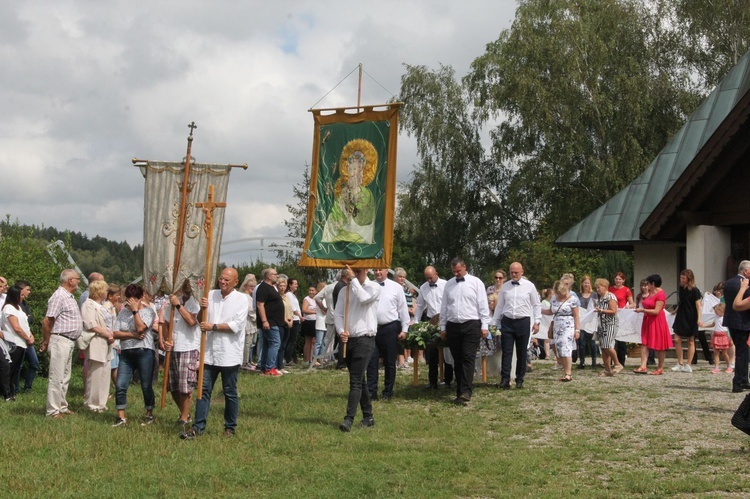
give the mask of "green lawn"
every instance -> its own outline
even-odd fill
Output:
[[[337,430],[345,411],[348,378],[346,372],[298,370],[279,379],[240,373],[240,423],[235,438],[223,437],[223,401],[214,400],[206,434],[195,441],[180,441],[175,423],[178,415],[171,401],[152,426],[142,427],[137,422],[143,406],[139,387],[131,386],[128,427],[112,428],[114,402],[106,414],[89,414],[81,408],[80,368],[76,368],[69,396],[75,415],[57,421],[44,417],[46,380],[38,379],[33,393],[20,395],[16,403],[0,403],[1,450],[0,497],[50,496],[105,497],[358,497],[406,495],[413,497],[598,497],[698,495],[748,496],[750,479],[743,471],[748,463],[750,438],[727,424],[742,395],[729,394],[727,380],[705,370],[689,375],[672,373],[659,377],[624,374],[612,379],[598,379],[592,371],[575,371],[573,383],[559,383],[549,363],[541,362],[527,378],[525,390],[502,391],[479,383],[470,407],[453,406],[453,390],[428,391],[411,387],[411,373],[400,371],[395,399],[374,404],[376,427],[345,434]]]

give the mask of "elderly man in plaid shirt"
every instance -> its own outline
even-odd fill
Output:
[[[48,301],[48,307],[42,324],[43,340],[40,346],[40,353],[48,349],[50,354],[46,414],[54,418],[60,418],[73,412],[69,410],[66,397],[70,379],[75,340],[79,337],[82,331],[82,319],[78,305],[72,293],[77,289],[80,278],[74,269],[66,269],[60,275],[60,285]]]

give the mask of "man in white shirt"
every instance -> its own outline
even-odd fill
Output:
[[[434,325],[438,325],[444,289],[446,281],[440,278],[436,269],[432,266],[427,266],[424,271],[426,282],[420,286],[415,313],[416,320],[423,322],[429,322]],[[438,389],[439,362],[439,347],[435,346],[426,346],[425,353],[425,357],[428,364],[428,389]],[[446,386],[450,386],[453,380],[454,374],[453,366],[449,363],[445,363],[444,370],[444,377],[443,381]]]
[[[524,269],[520,263],[515,262],[510,265],[511,280],[504,283],[500,290],[493,319],[502,332],[501,337],[502,356],[500,388],[506,389],[510,387],[511,366],[514,346],[516,351],[516,387],[522,389],[527,366],[527,350],[532,328],[531,323],[533,319],[533,332],[538,333],[541,317],[541,307],[539,295],[534,284],[526,279],[522,279]]]
[[[445,284],[439,320],[442,340],[447,340],[455,365],[457,396],[453,403],[464,405],[470,402],[473,390],[473,381],[477,351],[482,338],[486,338],[489,333],[489,308],[485,286],[481,280],[467,273],[465,263],[461,258],[454,258],[451,262],[451,269],[454,277]]]
[[[200,329],[197,319],[197,315],[200,310],[199,304],[190,294],[189,284],[187,280],[181,291],[168,297],[168,303],[159,312],[161,324],[169,324],[172,308],[175,312],[171,342],[165,342],[166,350],[171,351],[170,358],[168,385],[167,390],[171,393],[180,413],[178,424],[184,427],[189,424],[192,394],[197,384],[197,367],[199,363],[200,335]]]
[[[225,399],[224,422],[224,436],[234,436],[236,428],[239,405],[237,389],[237,377],[243,356],[246,322],[249,304],[246,296],[234,289],[238,284],[238,274],[234,268],[227,268],[222,271],[219,281],[219,290],[212,290],[207,298],[201,298],[201,307],[207,309],[199,328],[206,334],[206,346],[204,364],[204,375],[201,398],[196,402],[195,420],[193,426],[179,435],[183,439],[192,439],[202,434],[205,430],[213,387],[220,373],[222,378],[222,389]]]
[[[368,279],[366,269],[359,269],[355,272],[347,264],[345,272],[350,286],[342,289],[338,296],[334,313],[335,325],[343,347],[346,346],[346,355],[344,359],[349,372],[349,390],[346,415],[339,428],[344,432],[350,432],[359,404],[363,414],[362,427],[373,427],[374,423],[370,394],[365,383],[365,374],[375,347],[375,337],[377,330],[377,309],[382,287]]]
[[[376,282],[381,288],[377,311],[377,333],[375,339],[375,348],[367,370],[367,386],[372,400],[378,400],[378,370],[379,358],[383,358],[385,377],[382,399],[385,401],[390,399],[393,395],[396,373],[396,359],[398,351],[398,341],[405,338],[409,327],[410,319],[403,286],[388,278],[388,269],[374,269]]]

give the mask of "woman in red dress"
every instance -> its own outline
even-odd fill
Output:
[[[666,295],[661,288],[662,280],[660,276],[654,273],[646,278],[648,285],[649,293],[648,297],[644,299],[641,307],[634,309],[639,313],[644,313],[642,328],[641,366],[633,371],[637,374],[647,374],[648,348],[656,351],[658,359],[657,369],[649,374],[662,376],[666,350],[673,347],[671,335],[664,309],[666,301]]]

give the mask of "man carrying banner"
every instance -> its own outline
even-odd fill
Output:
[[[172,351],[169,367],[168,390],[172,395],[180,413],[179,425],[185,426],[189,423],[192,393],[197,385],[197,369],[199,361],[200,337],[200,330],[197,319],[197,315],[200,309],[198,302],[192,297],[189,284],[186,280],[180,292],[169,296],[168,304],[159,311],[160,322],[171,316],[171,308],[175,309],[172,341],[165,344],[167,351]]]
[[[224,422],[224,436],[233,436],[236,430],[239,405],[237,386],[237,376],[242,362],[245,336],[244,331],[248,310],[248,299],[234,289],[238,282],[238,274],[234,268],[227,268],[222,271],[219,281],[219,290],[212,290],[207,298],[201,298],[201,308],[207,308],[207,315],[204,321],[200,323],[200,329],[207,335],[204,367],[205,373],[202,389],[202,398],[196,402],[195,421],[193,426],[180,434],[180,439],[194,439],[205,431],[212,389],[220,373],[222,378],[222,389],[225,399]]]
[[[363,414],[362,427],[371,427],[375,424],[372,411],[372,404],[370,394],[365,383],[365,374],[375,347],[375,337],[378,325],[377,316],[378,301],[381,293],[381,287],[367,278],[367,269],[360,269],[353,271],[347,264],[346,275],[351,284],[339,294],[334,313],[336,328],[346,352],[345,361],[349,371],[349,390],[346,415],[339,428],[344,432],[350,432],[359,404]]]

